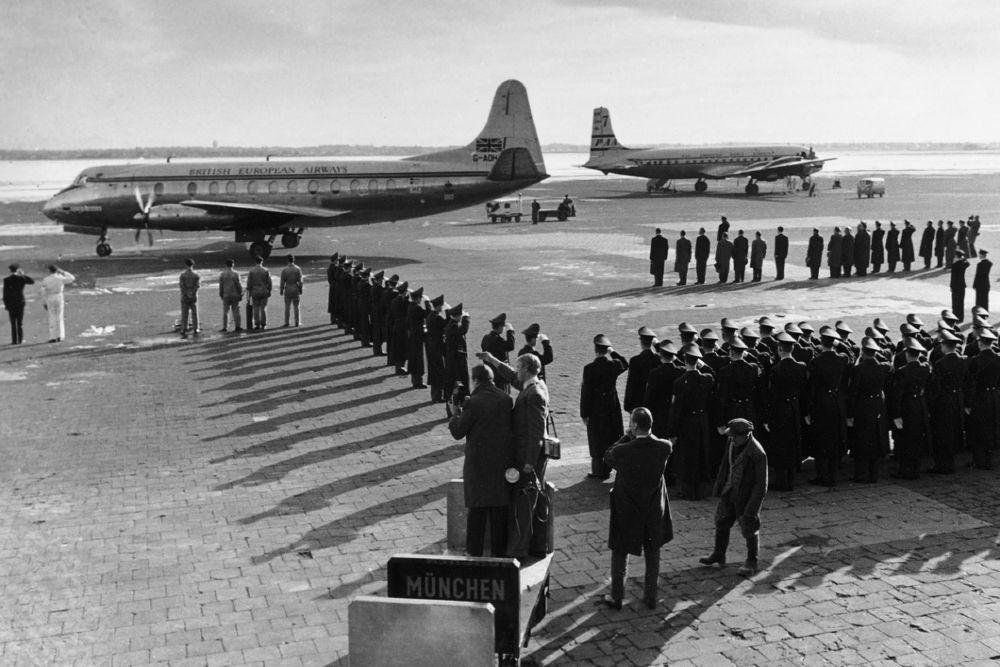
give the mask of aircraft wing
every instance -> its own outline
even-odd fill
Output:
[[[266,205],[237,202],[226,202],[191,200],[180,202],[184,205],[202,209],[211,212],[224,212],[228,213],[241,212],[254,212],[274,215],[297,216],[316,218],[333,218],[348,213],[348,210],[329,209],[301,206],[277,205]]]
[[[704,178],[721,179],[740,175],[742,169],[736,166],[724,165],[716,165],[700,170],[700,172]]]
[[[758,178],[766,176],[773,176],[782,177],[788,175],[800,175],[803,168],[815,165],[821,165],[836,158],[786,160],[784,157],[776,160],[758,164],[742,169],[728,173],[727,176],[732,177],[748,176]]]

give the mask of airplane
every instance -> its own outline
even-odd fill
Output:
[[[611,125],[610,114],[605,107],[594,108],[589,160],[581,166],[603,172],[647,178],[647,191],[652,192],[661,189],[668,180],[695,179],[694,191],[700,193],[707,191],[707,179],[722,179],[734,177],[748,177],[749,181],[745,188],[746,195],[756,195],[759,191],[758,181],[772,182],[791,175],[805,178],[822,169],[823,163],[837,158],[817,159],[812,148],[792,145],[758,146],[712,146],[681,148],[660,148],[630,149],[619,144]]]
[[[476,138],[464,147],[425,154],[394,161],[334,161],[329,159],[175,162],[88,167],[72,183],[45,203],[41,213],[62,224],[65,232],[98,235],[96,251],[101,258],[110,255],[109,229],[136,229],[136,242],[144,228],[152,245],[152,229],[184,231],[220,230],[234,232],[236,243],[249,243],[250,254],[268,257],[279,234],[284,248],[296,248],[305,228],[364,224],[426,216],[479,204],[529,186],[548,178],[524,85],[509,79],[497,88],[486,124]]]

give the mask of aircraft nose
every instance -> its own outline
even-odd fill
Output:
[[[54,221],[58,221],[61,204],[58,195],[54,196],[44,203],[41,209],[42,214]]]

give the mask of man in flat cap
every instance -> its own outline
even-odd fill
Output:
[[[515,337],[512,324],[508,323],[506,313],[500,313],[499,315],[489,320],[492,330],[484,336],[481,342],[481,349],[490,353],[504,363],[509,363],[509,354],[515,349]],[[509,394],[510,390],[509,384],[498,378],[496,382],[496,387]]]
[[[651,370],[660,364],[659,355],[653,350],[653,346],[656,341],[656,333],[644,325],[638,331],[641,352],[628,360],[628,371],[623,405],[625,412],[630,414],[636,407],[644,407],[644,399],[647,379]]]
[[[610,512],[608,545],[612,552],[612,583],[610,596],[604,596],[603,602],[614,609],[621,609],[629,555],[645,555],[645,568],[643,602],[647,609],[654,609],[657,605],[660,552],[661,547],[673,539],[673,526],[664,475],[672,449],[672,444],[651,434],[652,418],[649,410],[639,407],[631,413],[629,431],[633,436],[626,441],[616,444],[604,453],[604,463],[617,472],[610,498]]]
[[[426,337],[425,344],[427,367],[427,383],[430,387],[431,401],[435,403],[446,402],[451,396],[445,392],[445,358],[446,354],[445,335],[447,320],[445,313],[445,301],[443,293],[430,301],[431,310],[426,317]]]
[[[964,301],[966,289],[966,272],[970,264],[961,250],[954,251],[954,260],[950,266],[950,287],[952,299],[952,310],[960,323],[964,320],[965,310]]]
[[[459,303],[447,311],[448,319],[445,328],[445,398],[450,397],[459,382],[468,390],[470,381],[467,355],[468,355],[466,338],[470,323],[470,315],[463,310],[463,304]]]
[[[990,277],[990,272],[992,267],[992,263],[987,257],[988,251],[984,249],[978,250],[979,260],[976,269],[973,285],[976,294],[975,303],[988,311],[989,307]]]
[[[746,419],[734,419],[727,424],[726,433],[728,439],[726,451],[715,481],[714,494],[720,498],[715,517],[715,544],[711,555],[698,560],[705,565],[725,565],[731,527],[738,522],[746,543],[747,555],[744,563],[737,572],[743,576],[751,576],[758,571],[760,509],[767,490],[767,457],[762,446],[753,435],[754,425]]]
[[[663,285],[663,280],[664,266],[669,254],[669,243],[667,239],[661,235],[661,228],[656,228],[655,233],[651,240],[649,256],[650,264],[650,273],[654,278],[654,286],[658,287]]]
[[[919,475],[919,465],[922,456],[931,453],[931,436],[929,415],[925,392],[931,369],[919,359],[926,350],[914,336],[906,342],[906,364],[894,371],[890,384],[888,413],[894,424],[894,454],[899,466],[896,477],[902,479],[916,479]]]
[[[423,304],[423,294],[424,288],[420,287],[412,292],[410,296],[410,302],[407,306],[406,316],[407,340],[406,360],[408,373],[410,377],[412,388],[417,389],[427,388],[423,381],[425,369],[424,356],[425,356],[424,343],[426,335],[425,308]]]
[[[533,323],[521,332],[525,338],[525,344],[517,353],[517,357],[526,354],[531,354],[537,357],[541,363],[541,367],[538,376],[540,380],[545,381],[545,367],[553,362],[554,356],[550,340],[547,335],[541,333],[541,329],[539,323]],[[540,353],[537,348],[538,344],[542,347]]]
[[[592,466],[588,478],[604,480],[610,476],[610,470],[603,460],[604,452],[624,434],[621,405],[616,386],[617,378],[628,369],[628,361],[612,348],[611,342],[602,333],[593,338],[595,359],[584,367],[581,389],[580,416],[586,427]]]

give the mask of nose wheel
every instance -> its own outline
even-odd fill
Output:
[[[96,252],[99,257],[106,257],[112,255],[112,248],[107,237],[107,229],[105,228],[101,230],[96,247]]]
[[[745,193],[748,195],[757,195],[759,192],[759,186],[754,182],[752,181],[745,186]]]

